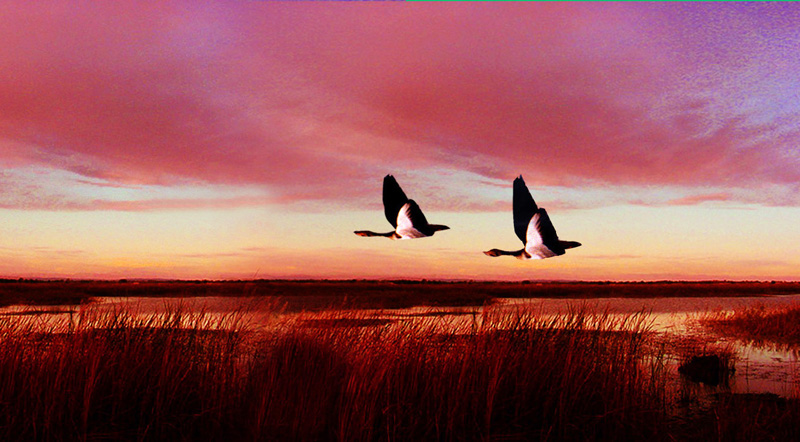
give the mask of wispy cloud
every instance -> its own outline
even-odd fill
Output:
[[[711,194],[705,194],[688,196],[672,200],[667,203],[669,205],[693,205],[711,201],[727,201],[731,199],[731,194],[727,193],[715,193]]]
[[[621,260],[636,259],[640,259],[644,257],[644,255],[628,254],[606,254],[602,255],[585,255],[580,258],[586,259],[599,260]]]
[[[127,210],[292,202],[311,200],[359,202],[368,194],[365,184],[396,170],[464,170],[483,178],[486,188],[524,173],[529,184],[566,187],[621,186],[749,187],[765,183],[776,186],[785,202],[800,178],[798,105],[785,97],[795,97],[798,62],[788,46],[769,43],[798,41],[798,31],[781,20],[763,20],[764,14],[798,18],[800,10],[786,6],[724,5],[702,8],[637,5],[519,4],[498,5],[464,4],[441,9],[425,5],[328,5],[254,3],[210,6],[101,4],[60,6],[19,3],[1,7],[0,49],[5,55],[0,64],[0,163],[13,168],[34,166],[72,172],[96,187],[212,185],[267,187],[274,199],[259,202],[249,197],[217,202],[172,200],[106,201],[96,195],[59,193],[43,198],[16,196],[9,205],[84,210],[75,199],[89,199],[86,209]],[[443,202],[438,206],[462,210],[493,210],[500,200],[489,193],[467,191],[459,203]],[[714,34],[696,22],[713,23]],[[723,190],[734,202],[742,194]],[[690,197],[670,203],[700,203]]]

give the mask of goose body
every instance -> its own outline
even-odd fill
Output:
[[[537,206],[530,193],[521,175],[514,180],[513,187],[513,212],[515,232],[524,245],[522,249],[514,251],[506,251],[498,249],[492,249],[483,253],[489,256],[495,257],[504,255],[514,256],[521,260],[536,259],[543,259],[565,254],[566,249],[577,247],[581,245],[578,241],[563,241],[558,238],[554,227],[545,209]]]
[[[383,182],[383,200],[385,216],[395,230],[390,232],[378,233],[367,230],[355,231],[356,235],[367,237],[380,236],[392,239],[411,239],[431,236],[437,231],[449,229],[448,226],[433,224],[429,224],[423,213],[415,201],[408,198],[392,175],[387,175]]]

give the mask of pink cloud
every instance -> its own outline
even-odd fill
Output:
[[[714,193],[710,194],[694,195],[676,199],[672,200],[667,203],[669,205],[693,205],[700,204],[705,202],[714,201],[729,201],[732,196],[728,193]]]
[[[245,71],[235,73],[237,78],[227,78],[239,67],[226,65],[226,58],[215,58],[215,47],[204,53],[201,40],[192,36],[203,32],[202,21],[211,19],[208,15],[195,22],[190,10],[152,11],[133,6],[86,6],[87,10],[62,9],[51,13],[43,10],[5,11],[10,25],[0,31],[3,51],[12,55],[4,57],[6,77],[0,86],[2,141],[5,157],[74,172],[84,176],[121,183],[166,184],[189,180],[211,183],[286,183],[288,188],[303,187],[305,180],[341,182],[341,176],[357,175],[352,164],[308,150],[297,130],[304,115],[287,107],[279,87],[273,85],[263,92],[268,98],[265,112],[253,111],[250,95],[265,84],[251,79],[260,73]],[[244,85],[244,91],[223,83],[227,81]],[[273,80],[279,73],[260,72]]]
[[[768,181],[792,182],[799,177],[797,160],[783,165],[776,161],[788,144],[764,135],[777,132],[779,122],[757,123],[734,109],[720,110],[726,98],[712,99],[693,77],[698,66],[695,59],[669,54],[681,45],[681,36],[642,32],[642,24],[663,18],[660,9],[557,6],[532,12],[524,7],[492,8],[482,5],[461,8],[450,14],[415,15],[415,9],[357,26],[346,10],[326,24],[297,13],[280,30],[287,40],[305,42],[276,52],[290,60],[314,61],[312,70],[297,69],[303,74],[370,105],[388,124],[374,124],[371,129],[390,137],[423,139],[438,148],[411,151],[422,158],[438,155],[482,175],[506,178],[520,170],[531,171],[540,184],[572,184],[585,181],[618,184],[720,184]],[[303,40],[303,34],[308,29],[331,38]],[[666,44],[677,36],[678,43],[671,48]],[[476,156],[490,161],[469,162]],[[396,38],[381,40],[382,32]],[[720,63],[741,63],[721,58]],[[662,37],[655,43],[649,42],[652,37]]]
[[[118,200],[75,200],[59,195],[49,195],[42,197],[28,197],[10,201],[6,200],[0,200],[0,208],[12,209],[39,210],[86,211],[132,211],[139,212],[169,210],[216,209],[226,209],[244,207],[262,206],[277,203],[281,201],[263,197],[204,198],[160,199]]]
[[[789,114],[798,109],[781,108],[782,118],[770,116],[768,88],[747,76],[747,55],[775,56],[777,78],[796,67],[775,50],[765,51],[747,33],[759,28],[737,19],[752,10],[731,5],[671,10],[659,5],[455,5],[444,10],[427,5],[271,4],[256,3],[221,6],[98,4],[65,6],[18,4],[1,6],[0,50],[7,55],[0,60],[0,163],[14,167],[32,164],[72,172],[113,186],[141,184],[188,184],[264,185],[284,201],[358,198],[369,194],[365,184],[397,170],[436,168],[464,169],[486,178],[508,180],[522,172],[531,185],[608,185],[747,186],[763,182],[782,185],[800,182],[800,160],[791,151],[800,137]],[[160,207],[254,203],[247,199],[228,202],[140,201],[99,203],[114,210],[149,210]],[[684,21],[702,14],[725,30],[706,46],[693,37],[706,34]],[[758,106],[739,107],[740,88],[715,86],[741,81]],[[493,207],[498,201],[477,200],[461,204],[467,209]],[[778,27],[769,30],[779,39],[794,28]],[[712,70],[705,61],[714,53]]]

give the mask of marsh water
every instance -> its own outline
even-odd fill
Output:
[[[800,303],[800,294],[750,297],[691,297],[562,299],[546,298],[499,298],[491,306],[445,307],[416,307],[400,309],[361,309],[357,311],[341,311],[342,315],[350,313],[372,320],[363,322],[367,326],[386,326],[393,323],[436,320],[454,327],[480,321],[485,308],[510,311],[521,309],[534,312],[546,318],[577,311],[608,315],[617,319],[644,313],[649,328],[661,342],[670,343],[683,342],[694,343],[696,348],[724,348],[733,351],[736,371],[727,383],[718,387],[698,386],[712,392],[722,389],[736,393],[772,393],[786,397],[797,394],[800,381],[798,349],[760,347],[712,332],[700,324],[698,319],[708,313],[733,311],[752,306],[777,307]],[[207,317],[221,317],[235,313],[239,314],[251,328],[266,330],[276,324],[303,318],[306,312],[281,310],[279,298],[239,297],[210,297],[161,298],[147,297],[110,297],[96,298],[91,304],[38,307],[24,306],[9,306],[0,308],[0,315],[28,317],[45,329],[55,323],[67,324],[76,320],[84,310],[100,311],[122,309],[144,316],[174,311],[189,312],[201,312]],[[673,352],[673,359],[667,364],[676,379],[680,379],[677,369],[679,357]]]

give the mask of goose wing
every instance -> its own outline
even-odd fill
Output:
[[[396,222],[396,232],[403,238],[417,238],[430,236],[422,232],[427,231],[428,223],[422,211],[414,200],[409,200],[399,211]]]
[[[386,217],[393,227],[397,228],[397,222],[400,211],[409,200],[395,179],[392,175],[388,175],[384,178],[383,187],[383,201]]]
[[[537,212],[538,207],[531,195],[521,175],[513,181],[513,209],[514,227],[516,234],[523,243],[526,244],[529,229],[529,225],[533,217]]]
[[[531,219],[527,229],[526,236],[527,241],[525,247],[526,252],[533,258],[546,258],[564,254],[566,252],[561,245],[554,227],[545,209],[542,208],[537,210]]]

